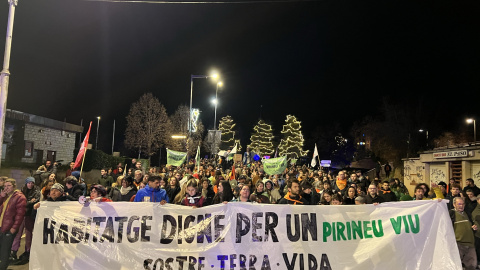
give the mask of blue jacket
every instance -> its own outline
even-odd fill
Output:
[[[165,190],[163,189],[154,189],[147,185],[145,188],[141,189],[137,192],[135,197],[134,202],[142,202],[144,197],[150,197],[150,202],[160,202],[164,200],[169,203],[169,199],[167,194]]]

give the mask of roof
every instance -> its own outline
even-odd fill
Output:
[[[52,119],[35,115],[22,112],[9,109],[7,109],[6,118],[18,120],[28,123],[55,129],[73,132],[83,132],[83,126],[81,126]]]

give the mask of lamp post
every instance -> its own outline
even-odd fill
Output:
[[[223,86],[223,82],[218,82],[216,86],[215,99],[211,102],[213,102],[215,106],[214,115],[214,137],[212,151],[213,152],[212,154],[216,152],[216,120],[217,114],[218,96],[218,88]]]
[[[98,140],[99,128],[99,124],[101,117],[99,116],[97,116],[97,126],[96,137],[96,141],[95,150],[98,150]]]
[[[426,136],[426,145],[428,148],[428,138],[429,134],[428,130],[420,129],[419,130],[420,134],[421,133],[425,132]]]
[[[193,88],[193,79],[200,78],[206,79],[208,78],[212,78],[216,79],[218,78],[218,74],[215,74],[215,73],[211,75],[191,75],[191,79],[190,83],[191,87],[190,92],[190,103],[188,125],[188,131],[190,136],[191,134],[192,127],[191,124],[191,120],[192,106]]]
[[[8,17],[6,38],[4,52],[4,57],[3,68],[0,74],[0,122],[0,164],[1,166],[2,154],[1,147],[3,147],[4,127],[5,124],[6,108],[8,92],[9,79],[10,73],[9,69],[11,49],[13,28],[14,21],[15,9],[18,3],[18,0],[8,0],[9,6],[9,12]]]
[[[472,118],[468,118],[470,119],[466,119],[466,122],[469,124],[473,123],[474,133],[474,144],[476,141],[476,120]]]

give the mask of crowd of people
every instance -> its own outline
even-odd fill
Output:
[[[0,270],[6,269],[9,264],[28,264],[36,213],[42,201],[78,201],[81,196],[86,196],[90,201],[105,202],[152,202],[177,204],[195,208],[230,202],[244,202],[268,204],[313,205],[344,205],[375,204],[398,201],[437,199],[450,199],[448,206],[462,260],[466,266],[477,266],[476,253],[480,251],[480,234],[475,231],[480,222],[480,189],[476,187],[472,179],[468,179],[466,187],[462,190],[457,182],[452,178],[448,184],[442,182],[429,186],[423,182],[415,187],[414,194],[410,194],[404,184],[397,178],[382,180],[376,178],[371,180],[360,171],[340,170],[334,174],[303,166],[288,166],[283,174],[269,175],[265,173],[261,161],[245,160],[237,162],[231,166],[218,165],[215,160],[203,159],[197,166],[193,160],[179,167],[168,166],[144,168],[141,162],[134,160],[127,166],[120,164],[115,168],[105,168],[101,170],[99,179],[93,183],[80,177],[80,172],[75,169],[72,161],[63,181],[57,181],[57,171],[56,164],[48,161],[35,172],[32,177],[26,178],[24,186],[17,190],[15,178],[0,177]],[[25,232],[25,252],[17,257],[23,232]],[[472,231],[465,229],[466,222],[458,223],[457,220],[468,220]]]

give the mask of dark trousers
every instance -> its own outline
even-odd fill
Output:
[[[477,257],[477,264],[480,264],[478,263],[480,259],[480,238],[476,237],[475,238],[475,246]]]
[[[3,233],[0,232],[0,270],[6,270],[9,264],[9,258],[11,250],[12,245],[16,234],[12,234],[8,231],[9,232]]]

